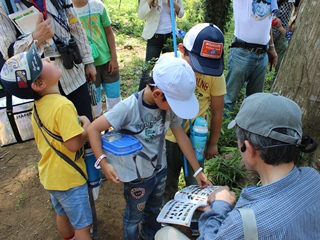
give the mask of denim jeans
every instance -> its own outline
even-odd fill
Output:
[[[147,62],[155,58],[159,58],[159,57],[162,51],[162,53],[170,52],[171,51],[163,46],[166,44],[168,38],[172,38],[172,33],[167,33],[169,34],[155,34],[152,38],[147,40],[146,55],[146,59],[145,61]],[[140,77],[140,81],[138,90],[140,91],[146,87],[146,81],[145,79],[149,74],[150,73],[144,70],[141,76]]]
[[[165,168],[158,172],[156,175],[141,181],[125,183],[124,186],[124,196],[126,201],[126,205],[123,217],[124,237],[125,240],[138,240],[139,230],[138,226],[141,221],[141,227],[140,234],[143,239],[148,240],[153,240],[156,233],[161,227],[161,224],[156,221],[156,219],[160,211],[161,206],[162,202],[162,196],[164,191],[166,179],[167,169]]]
[[[162,51],[162,53],[169,52],[170,50],[165,48],[164,45],[165,45],[168,38],[172,38],[172,33],[167,33],[169,34],[154,34],[154,35],[150,40],[149,38],[147,42],[146,53],[146,62],[150,61],[153,58],[159,58],[160,55]]]
[[[246,88],[245,97],[246,97],[254,93],[261,92],[263,91],[268,62],[268,58],[267,53],[257,54],[249,50],[242,48],[231,48],[228,57],[228,70],[226,78],[226,84],[227,92],[224,98],[224,108],[230,111],[232,111],[235,104],[238,99],[238,96],[244,84],[246,84]]]
[[[93,220],[92,215],[88,193],[88,187],[87,183],[80,186],[75,187],[65,191],[51,190],[47,190],[50,194],[51,201],[54,208],[57,214],[64,216],[68,216],[69,219],[72,225],[75,229],[80,229],[86,227],[91,224]]]

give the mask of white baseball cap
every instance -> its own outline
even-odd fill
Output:
[[[156,86],[163,92],[168,103],[174,113],[181,118],[185,119],[189,119],[194,118],[198,114],[199,108],[199,104],[194,92],[196,85],[196,78],[194,73],[192,69],[188,63],[184,59],[178,58],[164,54],[159,59],[155,65],[153,72],[153,78]]]
[[[221,30],[215,25],[211,23],[200,23],[191,28],[186,34],[183,40],[183,44],[189,53],[190,61],[192,67],[195,71],[206,75],[217,76],[221,76],[223,72],[224,64],[224,58],[223,60],[224,52],[223,48],[224,46],[224,36]]]

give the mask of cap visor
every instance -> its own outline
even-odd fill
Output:
[[[182,101],[171,98],[170,98],[166,96],[166,99],[170,107],[175,114],[179,117],[185,119],[190,119],[196,117],[199,111],[199,104],[197,99],[193,93],[189,100],[186,100]]]
[[[236,123],[236,122],[237,121],[233,120],[228,124],[227,128],[230,129],[234,127],[235,127]]]
[[[205,75],[217,76],[221,76],[223,72],[223,64],[224,66],[223,59],[223,54],[222,57],[219,59],[211,59],[197,55],[189,51],[189,55],[191,64],[194,71],[198,72]]]

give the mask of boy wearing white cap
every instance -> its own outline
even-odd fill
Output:
[[[295,102],[276,93],[257,93],[251,95],[244,100],[236,117],[230,124],[229,128],[236,127],[236,133],[238,141],[238,147],[242,156],[242,160],[247,169],[258,173],[261,180],[261,186],[252,186],[244,188],[235,206],[234,205],[236,200],[235,193],[230,191],[228,187],[221,187],[209,196],[210,209],[202,214],[199,221],[200,236],[197,240],[227,239],[320,239],[320,230],[319,226],[320,216],[320,176],[318,171],[310,167],[297,167],[296,164],[300,157],[301,152],[309,153],[315,150],[318,146],[317,142],[307,135],[303,135],[301,118],[302,114],[300,108]],[[171,227],[165,227],[157,233],[155,240],[164,240],[168,239],[184,240],[188,238]]]
[[[188,119],[194,117],[198,113],[199,105],[194,93],[195,85],[195,76],[189,64],[184,59],[176,59],[169,56],[161,56],[153,69],[153,73],[146,88],[140,92],[134,94],[118,104],[111,110],[107,112],[94,121],[88,128],[89,138],[93,151],[107,179],[115,183],[121,183],[119,176],[104,154],[101,143],[101,131],[113,127],[115,130],[124,129],[137,133],[133,136],[138,139],[144,148],[141,150],[146,156],[144,157],[136,156],[136,177],[129,182],[124,182],[124,196],[126,200],[126,207],[123,217],[124,235],[124,239],[129,240],[143,239],[150,240],[154,239],[155,232],[160,229],[160,225],[156,220],[160,208],[162,204],[162,195],[164,191],[166,178],[167,166],[164,141],[164,135],[168,128],[171,128],[182,150],[187,157],[194,171],[198,173],[196,177],[199,186],[203,187],[210,184],[202,171],[196,158],[190,141],[188,137],[181,126],[181,118]],[[161,159],[160,163],[156,167],[152,159]],[[141,227],[140,232],[138,226],[141,221]]]
[[[84,144],[87,139],[87,134],[86,129],[90,123],[89,119],[85,116],[78,116],[76,109],[71,101],[60,94],[58,84],[62,74],[61,70],[55,63],[50,61],[49,58],[41,59],[37,51],[35,41],[28,51],[16,55],[6,61],[1,71],[1,82],[9,93],[23,99],[35,99],[35,106],[37,113],[33,112],[32,125],[35,139],[38,149],[41,154],[41,158],[38,164],[40,182],[50,194],[52,204],[56,212],[57,227],[63,239],[73,239],[73,237],[79,238],[87,240],[91,239],[90,229],[92,224],[92,215],[89,201],[87,180],[55,152],[58,151],[66,156],[71,160],[87,175],[84,157]],[[43,127],[40,128],[36,122],[35,115],[40,119],[45,128],[56,135],[61,137],[61,141],[57,141],[48,134],[46,134],[47,141],[50,141],[51,147],[44,138],[44,132]]]
[[[202,117],[208,120],[210,135],[208,138],[204,158],[208,159],[218,155],[218,142],[222,125],[222,117],[224,97],[226,90],[225,78],[223,74],[224,62],[223,58],[224,52],[224,36],[220,29],[212,23],[202,23],[196,25],[189,30],[183,40],[178,46],[181,54],[181,58],[187,61],[191,66],[196,76],[196,86],[195,93],[199,103],[199,111],[195,117]],[[167,155],[168,167],[166,188],[163,199],[163,204],[172,199],[178,188],[179,176],[184,163],[183,155],[170,129],[166,136]],[[185,176],[186,185],[196,184],[193,177],[194,172],[188,163],[187,167],[188,176]],[[190,128],[188,119],[184,123],[185,132],[188,133]],[[205,161],[201,160],[199,164],[203,167]]]

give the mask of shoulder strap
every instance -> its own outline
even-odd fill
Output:
[[[12,98],[12,94],[7,91],[6,92],[6,111],[9,122],[15,137],[18,143],[19,143],[23,142],[16,124],[14,117],[13,111]]]
[[[12,1],[10,0],[1,0],[5,9],[5,10],[7,14],[8,15],[13,13],[17,11],[17,8],[13,0]]]
[[[237,208],[237,209],[240,213],[242,219],[244,232],[244,239],[247,240],[258,240],[258,236],[257,225],[255,215],[252,209],[250,208]]]
[[[63,141],[62,137],[53,133],[44,126],[41,121],[37,112],[36,106],[34,104],[34,117],[38,125],[39,126],[45,130],[48,135],[49,135],[56,140],[60,142],[64,142]]]

